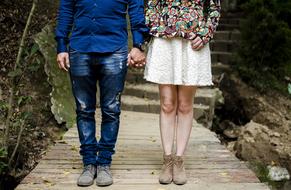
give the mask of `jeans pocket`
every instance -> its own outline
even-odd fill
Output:
[[[90,75],[91,71],[90,64],[92,60],[92,59],[89,54],[83,53],[79,53],[78,51],[72,52],[70,50],[69,56],[70,62],[70,66],[69,71],[70,69],[70,74],[74,76],[86,76]]]

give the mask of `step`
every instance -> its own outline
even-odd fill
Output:
[[[140,98],[135,96],[123,95],[121,99],[122,105],[121,103],[121,108],[122,110],[139,112],[150,113],[160,113],[160,102],[157,100],[152,100],[144,98]],[[194,117],[197,121],[201,121],[205,122],[209,117],[209,106],[204,105],[200,104],[194,104],[193,109],[194,113]]]
[[[239,19],[244,18],[244,13],[242,12],[234,12],[226,11],[228,12],[222,11],[221,14],[221,18],[226,19]]]
[[[158,85],[150,83],[140,84],[134,84],[126,83],[125,88],[123,94],[125,95],[134,96],[140,98],[151,100],[159,100],[159,94]],[[218,89],[214,88],[198,88],[194,99],[196,104],[210,105],[213,100],[216,96]]]
[[[240,27],[240,25],[234,24],[222,24],[220,23],[217,28],[218,31],[230,30],[231,31],[237,29],[241,28]]]
[[[143,78],[144,76],[144,69],[140,69],[140,71],[132,71],[128,70],[126,78],[126,81],[130,83],[139,84],[143,84],[148,82]]]
[[[238,46],[238,42],[233,40],[212,40],[210,43],[210,47],[211,51],[228,52],[233,52]]]
[[[145,70],[141,69],[138,71],[134,71],[128,70],[127,77],[126,75],[126,80],[128,83],[137,84],[145,84],[150,83],[143,79],[144,75],[143,71]],[[223,63],[213,60],[212,61],[212,75],[221,75],[223,73],[229,73],[230,71],[230,66],[226,64],[221,64]],[[213,59],[217,59],[217,56],[213,58]]]
[[[211,54],[211,59],[212,63],[216,63],[229,64],[231,61],[233,54],[229,52],[228,52],[212,51]]]
[[[219,63],[216,63],[212,64],[211,69],[212,67],[212,75],[220,75],[224,73],[230,73],[231,71],[231,69],[229,65],[224,64],[217,62]]]
[[[239,18],[229,18],[221,17],[219,21],[219,24],[227,24],[240,25],[241,21],[241,19]]]
[[[224,31],[216,31],[214,35],[214,40],[228,40],[239,41],[241,36],[241,34],[239,30],[235,30],[231,31],[226,30]]]

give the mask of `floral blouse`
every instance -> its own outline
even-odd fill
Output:
[[[213,35],[217,27],[220,16],[220,12],[221,8],[220,4],[220,0],[149,0],[148,5],[146,11],[146,23],[150,30],[150,34],[157,37],[169,38],[176,37],[181,37],[187,39],[193,39],[198,36],[202,39],[204,44],[208,43],[213,37]]]

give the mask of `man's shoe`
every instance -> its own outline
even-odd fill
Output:
[[[77,184],[79,186],[83,186],[83,187],[92,185],[94,182],[94,180],[96,176],[96,166],[91,164],[84,166],[83,172],[82,173],[78,179]]]
[[[186,183],[187,183],[186,171],[185,170],[184,166],[184,162],[181,156],[177,156],[174,158],[173,173],[173,182],[177,185],[182,185]]]
[[[162,184],[170,184],[172,182],[173,174],[173,159],[172,155],[164,155],[163,158],[164,159],[162,168],[161,173],[159,177],[159,182]]]
[[[96,182],[97,186],[108,186],[113,184],[113,180],[112,175],[110,171],[110,167],[108,166],[98,166],[97,169],[97,177]]]

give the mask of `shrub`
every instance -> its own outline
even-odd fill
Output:
[[[237,53],[237,67],[243,79],[256,87],[260,90],[275,89],[282,91],[287,92],[286,78],[290,78],[291,72],[291,28],[290,30],[291,22],[291,2],[282,0],[248,0],[241,6],[246,16],[241,25],[242,38],[241,45]]]

